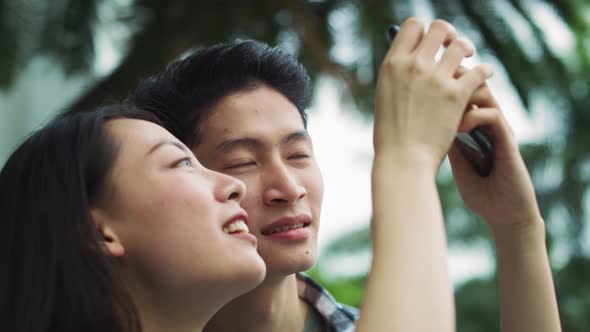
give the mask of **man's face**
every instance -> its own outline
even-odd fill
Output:
[[[192,149],[197,157],[205,167],[236,177],[246,183],[247,193],[241,204],[248,213],[250,232],[258,238],[258,250],[267,265],[267,277],[286,275],[309,269],[315,262],[320,213],[323,191],[323,181],[313,153],[312,142],[305,129],[298,110],[286,97],[264,84],[253,90],[242,91],[225,97],[212,109],[200,125],[200,143]]]

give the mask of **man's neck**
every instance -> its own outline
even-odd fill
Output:
[[[298,293],[296,275],[292,274],[286,277],[272,278],[267,277],[264,282],[252,291],[237,298],[222,308],[206,325],[204,332],[242,331],[247,332],[272,332],[276,331],[293,332],[303,332],[307,315],[307,304],[299,298]]]

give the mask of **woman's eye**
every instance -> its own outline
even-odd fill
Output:
[[[181,160],[176,164],[176,166],[181,167],[190,167],[192,166],[192,162],[190,158],[186,158]]]

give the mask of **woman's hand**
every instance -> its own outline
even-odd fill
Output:
[[[452,143],[468,100],[477,88],[481,86],[492,73],[489,66],[481,65],[465,71],[458,79],[455,74],[464,58],[473,55],[474,49],[471,44],[457,37],[455,29],[447,22],[440,20],[434,21],[426,34],[422,23],[414,18],[410,18],[402,25],[387,54],[380,68],[375,103],[375,120],[374,143],[376,158],[392,158],[411,167],[426,166],[434,175]],[[442,46],[447,46],[439,61],[435,61],[435,55]]]
[[[454,143],[449,153],[453,174],[459,190],[467,207],[485,220],[495,235],[513,232],[521,232],[529,226],[537,227],[543,223],[538,206],[533,186],[529,174],[519,151],[517,143],[510,128],[499,107],[488,87],[484,85],[479,88],[470,99],[469,104],[475,106],[470,110],[466,111],[459,128],[459,132],[468,132],[477,126],[490,141],[494,149],[494,167],[490,175],[486,177],[481,177],[475,172],[458,147],[459,141]]]

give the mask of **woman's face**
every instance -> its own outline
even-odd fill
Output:
[[[140,287],[175,296],[188,297],[194,294],[204,298],[209,295],[224,298],[223,294],[234,297],[250,290],[264,279],[265,265],[256,250],[256,238],[247,232],[247,214],[238,204],[246,193],[243,183],[233,178],[204,168],[187,148],[162,127],[146,121],[131,119],[118,119],[107,122],[106,129],[119,147],[100,206],[108,225],[114,232],[125,251],[120,260],[124,274]]]

